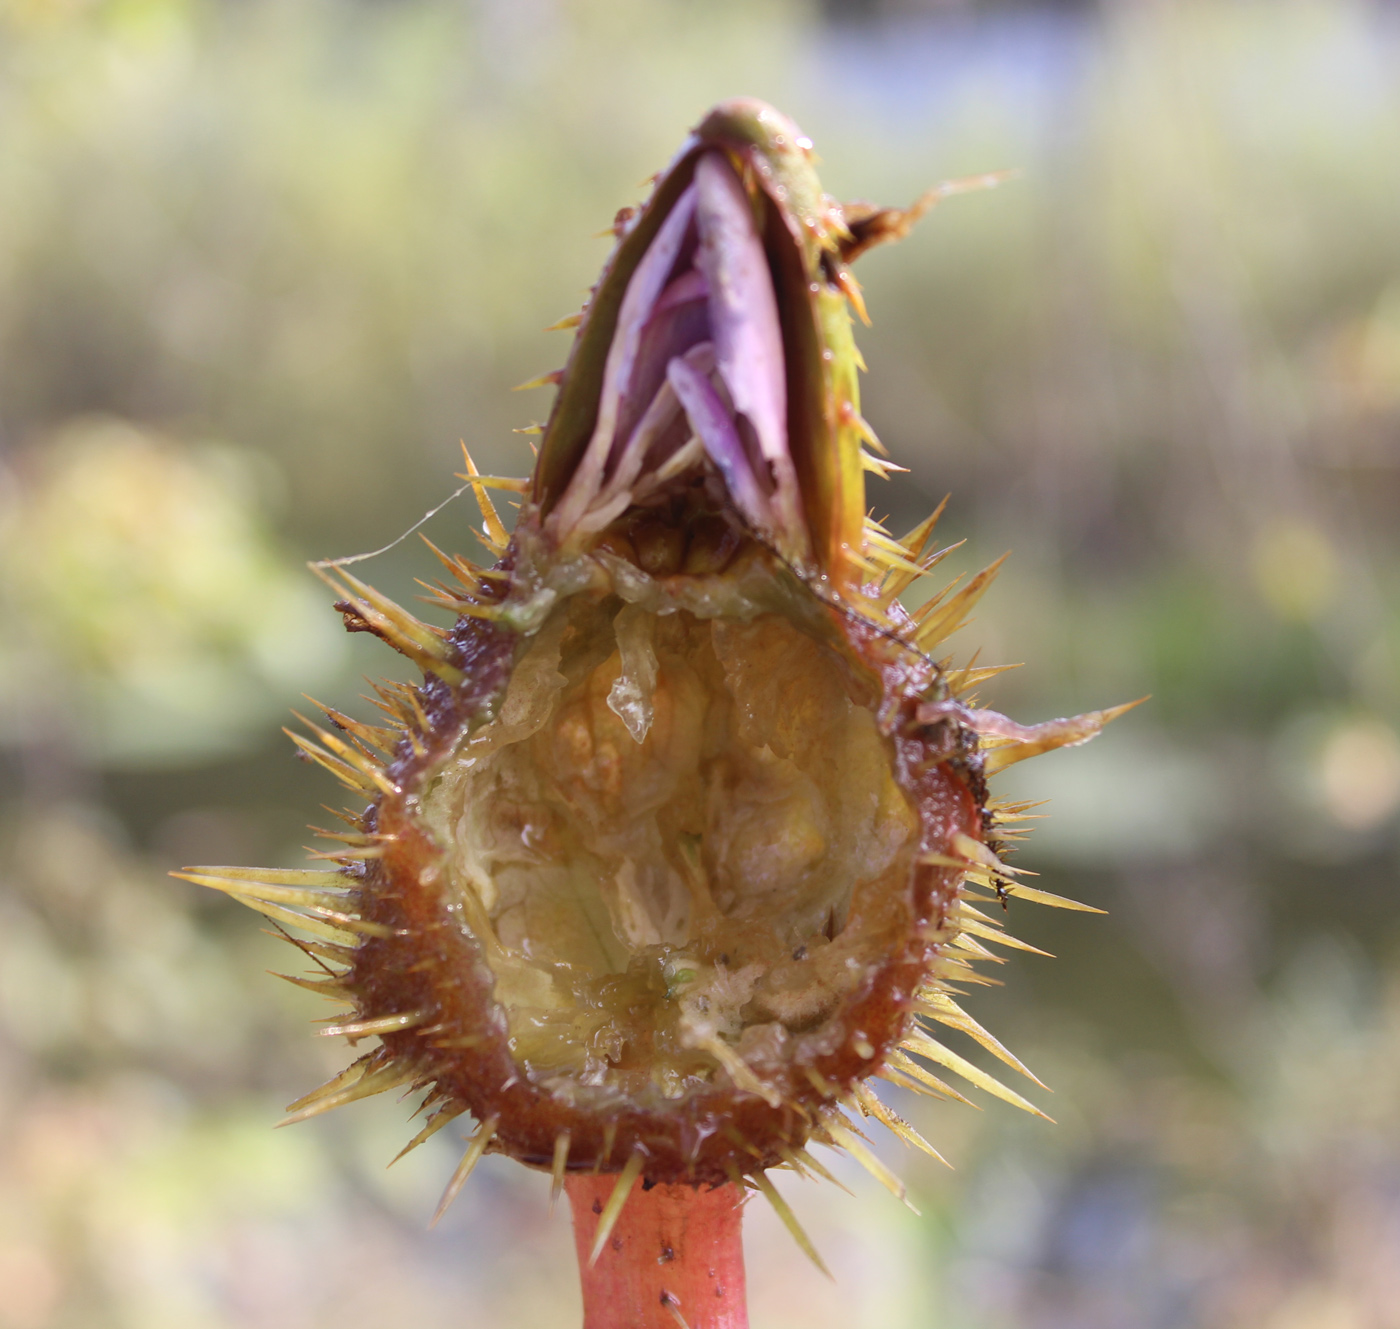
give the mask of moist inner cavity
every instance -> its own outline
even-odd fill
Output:
[[[512,1052],[527,1071],[559,1085],[598,1085],[671,1099],[723,1078],[761,1092],[764,1078],[801,1053],[830,1051],[845,1033],[829,1017],[897,942],[907,922],[907,889],[917,819],[891,773],[888,748],[833,652],[772,613],[747,621],[698,618],[684,611],[658,615],[616,599],[579,596],[561,605],[525,650],[496,720],[466,740],[424,794],[424,813],[446,855],[448,905],[481,942],[509,1023]]]

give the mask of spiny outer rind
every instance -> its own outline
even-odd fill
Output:
[[[801,1144],[826,1099],[806,1082],[787,1086],[775,1106],[756,1095],[737,1092],[726,1082],[660,1110],[622,1104],[601,1114],[586,1092],[566,1103],[521,1073],[508,1047],[505,1020],[492,999],[494,979],[478,945],[445,913],[440,892],[431,885],[441,857],[414,809],[423,784],[455,748],[460,736],[493,706],[508,674],[515,647],[513,636],[497,625],[470,618],[453,630],[453,640],[463,658],[474,659],[470,689],[424,688],[431,726],[423,756],[403,750],[387,771],[399,794],[378,800],[371,827],[383,838],[383,857],[366,864],[362,907],[367,919],[392,935],[366,938],[355,954],[350,981],[367,1016],[386,1011],[427,1010],[426,1023],[479,1039],[469,1058],[436,1053],[416,1030],[384,1033],[385,1045],[475,1114],[500,1118],[494,1147],[541,1168],[550,1168],[559,1130],[571,1132],[570,1168],[620,1168],[639,1142],[647,1145],[649,1180],[722,1182],[736,1146],[713,1131],[716,1118],[727,1121],[741,1139],[760,1141],[759,1166],[779,1164],[778,1143]],[[943,719],[930,728],[913,718],[920,689],[909,688],[912,668],[928,683],[933,673],[906,650],[815,602],[810,603],[835,642],[845,640],[851,668],[866,672],[879,659],[869,684],[889,704],[892,751],[904,789],[920,811],[927,845],[946,845],[958,831],[979,832],[978,800],[945,758],[969,762],[976,751],[945,747],[954,732]],[[905,1034],[909,1003],[928,969],[936,934],[953,902],[958,869],[918,863],[913,869],[912,906],[923,923],[911,929],[906,947],[888,957],[842,1011],[843,1027],[867,1030],[877,1055]],[[846,1041],[819,1060],[817,1069],[838,1091],[871,1071],[868,1058]]]
[[[842,1015],[845,1027],[870,1030],[808,1070],[807,1083],[762,1096],[725,1089],[714,1103],[697,1099],[668,1108],[665,1117],[625,1108],[600,1117],[586,1105],[572,1115],[521,1075],[506,1046],[504,1014],[492,1002],[492,976],[478,948],[444,913],[434,882],[440,853],[414,812],[416,795],[469,728],[491,713],[505,685],[519,641],[508,629],[476,618],[465,619],[452,632],[453,647],[472,664],[470,687],[450,688],[432,679],[400,710],[417,728],[419,744],[399,744],[385,772],[388,788],[362,824],[382,856],[365,864],[360,875],[319,874],[358,884],[360,917],[346,920],[363,937],[344,981],[361,1008],[342,1030],[379,1032],[390,1060],[453,1106],[502,1123],[493,1146],[540,1167],[551,1167],[561,1127],[569,1133],[571,1167],[615,1169],[645,1148],[649,1178],[722,1180],[736,1163],[748,1173],[784,1161],[783,1149],[799,1146],[847,1090],[889,1060],[904,1082],[920,1081],[952,1096],[953,1092],[897,1050],[912,1035],[911,1051],[928,1056],[910,1022],[934,971],[970,975],[945,948],[955,938],[957,881],[991,854],[982,843],[978,808],[983,799],[975,737],[955,703],[926,701],[937,694],[935,671],[901,644],[815,600],[794,583],[812,631],[849,654],[849,668],[869,676],[904,788],[925,818],[924,849],[914,870],[925,892],[908,951],[895,956]],[[973,1069],[973,1083],[1029,1107]],[[705,1143],[717,1114],[725,1122],[720,1147]],[[937,1058],[966,1075],[962,1058]],[[817,1127],[835,1137],[840,1125]],[[244,870],[249,877],[279,875]]]

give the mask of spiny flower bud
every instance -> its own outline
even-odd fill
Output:
[[[350,1003],[352,1014],[321,1032],[379,1042],[340,1076],[291,1106],[294,1121],[391,1087],[426,1089],[426,1121],[410,1148],[465,1112],[479,1123],[443,1204],[488,1149],[555,1173],[620,1173],[599,1227],[598,1250],[634,1182],[716,1184],[746,1179],[787,1213],[765,1169],[823,1170],[805,1147],[812,1141],[845,1148],[901,1197],[904,1189],[867,1147],[848,1115],[873,1116],[909,1142],[934,1151],[869,1088],[872,1076],[939,1097],[957,1097],[947,1073],[1034,1112],[1028,1101],[936,1040],[936,1026],[966,1033],[1016,1071],[1025,1068],[957,1004],[950,985],[974,983],[989,942],[1011,945],[994,907],[1009,896],[1070,904],[1022,885],[1002,857],[1019,809],[988,803],[986,777],[1021,757],[1090,738],[1115,711],[1027,728],[962,700],[996,669],[954,668],[939,656],[1000,565],[909,615],[898,597],[947,555],[929,545],[938,512],[900,541],[865,517],[864,473],[893,470],[860,413],[850,307],[865,315],[849,263],[870,245],[901,235],[939,192],[907,210],[840,206],[820,191],[807,139],[772,108],[745,100],[716,107],[692,134],[637,213],[619,218],[616,248],[581,314],[529,483],[481,478],[467,458],[494,567],[439,553],[452,580],[435,597],[458,617],[449,631],[427,625],[338,566],[325,569],[349,629],[375,633],[424,669],[423,684],[381,687],[387,727],[327,711],[333,726],[294,741],[363,797],[324,872],[192,869],[188,879],[226,891],[310,939],[295,941],[321,972],[291,981]],[[498,485],[522,495],[518,523],[509,537],[486,491]]]

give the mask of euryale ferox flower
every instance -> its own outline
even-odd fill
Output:
[[[822,1170],[808,1144],[842,1147],[902,1196],[851,1118],[871,1115],[916,1146],[930,1147],[870,1089],[872,1076],[933,1096],[958,1097],[946,1073],[1033,1111],[1020,1096],[937,1040],[939,1026],[967,1034],[1014,1070],[1025,1068],[954,1000],[994,944],[1019,945],[1002,930],[1000,896],[1070,904],[1027,887],[1003,860],[1020,810],[989,801],[986,778],[1014,761],[1094,736],[1115,710],[1026,728],[969,703],[968,692],[997,669],[952,666],[942,647],[986,588],[996,566],[909,614],[899,597],[946,556],[929,544],[937,513],[901,540],[865,518],[864,473],[891,469],[860,413],[850,308],[865,316],[849,263],[870,246],[901,235],[938,193],[907,210],[839,205],[820,191],[807,139],[771,107],[742,100],[718,106],[694,131],[641,208],[618,215],[616,247],[581,314],[568,360],[529,482],[473,476],[493,567],[437,552],[451,579],[432,599],[457,617],[448,630],[428,625],[336,565],[324,567],[349,630],[373,632],[423,669],[423,683],[380,688],[387,724],[370,725],[328,709],[331,727],[294,741],[360,797],[323,872],[204,868],[186,874],[305,934],[293,940],[317,970],[292,982],[349,1003],[350,1013],[321,1032],[379,1044],[290,1109],[294,1121],[396,1086],[427,1090],[416,1145],[465,1112],[478,1123],[444,1204],[485,1150],[554,1172],[620,1172],[604,1228],[635,1182],[752,1184],[782,1207],[765,1169]],[[519,520],[509,536],[485,490],[493,486],[520,494]]]

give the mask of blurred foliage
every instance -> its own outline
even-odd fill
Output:
[[[1048,886],[1110,909],[1106,921],[1017,911],[1017,930],[1061,958],[1018,962],[974,1008],[1054,1086],[1058,1125],[900,1104],[958,1165],[953,1175],[898,1157],[926,1212],[916,1220],[860,1178],[856,1199],[782,1183],[839,1278],[834,1291],[811,1273],[770,1215],[754,1210],[749,1233],[755,1325],[1391,1329],[1400,1324],[1400,920],[1395,895],[1400,768],[1400,34],[1394,6],[1357,0],[1164,0],[1078,5],[642,0],[251,0],[9,0],[0,7],[0,564],[0,1329],[571,1323],[578,1315],[570,1241],[537,1176],[489,1160],[438,1231],[422,1230],[453,1157],[450,1130],[385,1174],[405,1134],[405,1105],[373,1103],[276,1135],[277,1108],[337,1068],[341,1053],[306,1037],[317,1002],[262,974],[299,961],[231,904],[162,879],[179,862],[288,862],[329,787],[295,763],[275,728],[305,688],[346,706],[388,654],[340,629],[301,558],[379,548],[450,491],[461,437],[491,471],[529,466],[515,428],[548,406],[507,389],[559,361],[564,339],[537,331],[576,306],[607,250],[600,232],[714,99],[745,92],[779,103],[815,138],[834,192],[903,202],[934,179],[1016,165],[1002,190],[948,202],[903,246],[861,261],[875,326],[865,331],[867,415],[911,475],[873,497],[909,525],[950,488],[949,538],[970,537],[962,568],[1016,550],[962,650],[1030,665],[997,681],[986,700],[1027,719],[1154,694],[1093,746],[1006,776],[1005,792],[1055,800],[1022,859]],[[430,561],[408,540],[367,567],[389,593],[410,597]],[[458,502],[428,527],[437,544],[469,550],[469,514]]]
[[[17,477],[8,510],[0,514],[0,558],[15,571],[0,593],[9,633],[0,649],[11,741],[53,747],[68,739],[86,760],[195,759],[251,741],[293,688],[329,681],[339,665],[345,638],[321,611],[321,599],[272,544],[260,521],[252,454],[229,449],[182,447],[115,421],[79,419],[31,452],[32,473]]]

